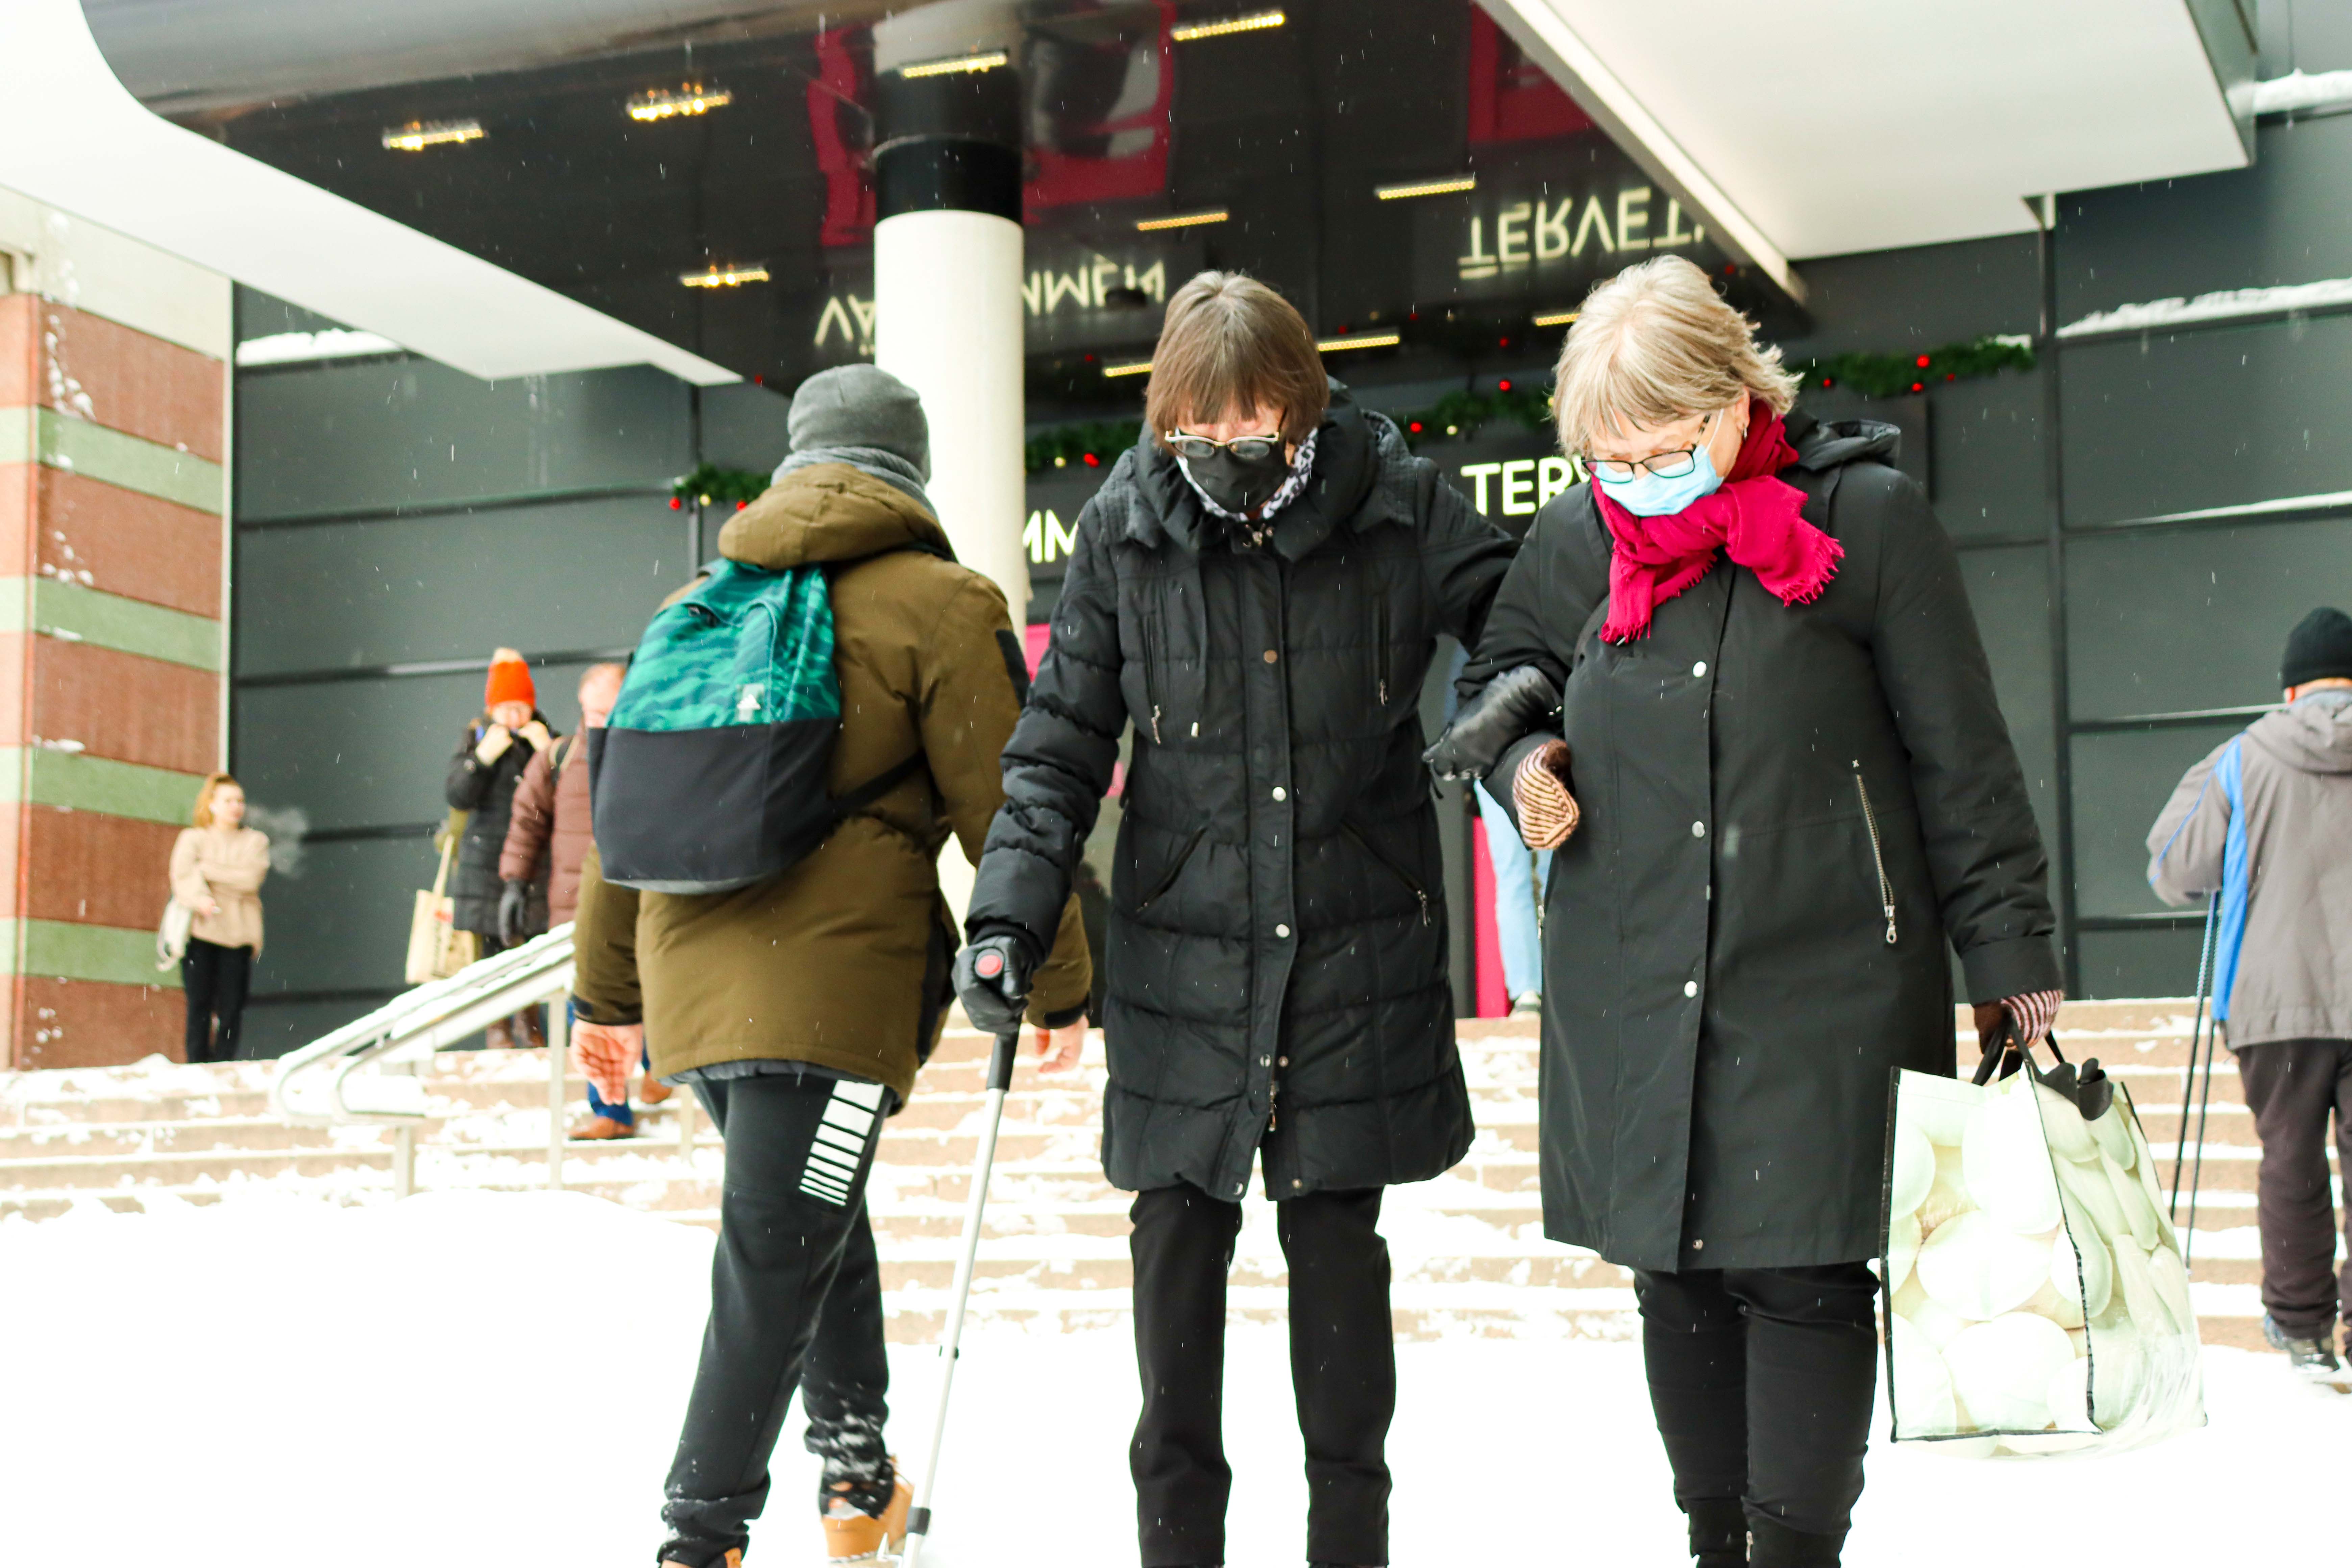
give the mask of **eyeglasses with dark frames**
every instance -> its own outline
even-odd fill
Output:
[[[1604,482],[1625,484],[1645,471],[1660,479],[1677,479],[1688,476],[1695,469],[1697,450],[1706,441],[1708,427],[1724,412],[1719,409],[1702,425],[1699,439],[1691,447],[1633,459],[1599,459],[1588,452],[1576,455],[1588,471]]]

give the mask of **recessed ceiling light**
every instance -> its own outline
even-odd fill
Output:
[[[1210,21],[1180,25],[1171,30],[1171,40],[1179,42],[1188,42],[1283,26],[1286,19],[1284,11],[1275,9]]]
[[[772,273],[762,265],[752,264],[722,268],[715,265],[703,272],[682,274],[678,279],[685,287],[708,289],[729,288],[769,280]]]
[[[1376,186],[1375,193],[1377,198],[1385,201],[1468,192],[1475,188],[1476,177],[1474,174],[1460,176]]]
[[[463,143],[484,138],[486,132],[478,121],[467,119],[438,121],[412,121],[404,126],[386,128],[382,134],[382,145],[388,150],[418,152],[433,146]]]
[[[642,121],[655,121],[681,116],[698,116],[731,103],[732,92],[723,88],[711,88],[699,83],[687,83],[675,89],[653,89],[628,99],[625,110],[631,119]]]
[[[1148,232],[1174,229],[1225,222],[1229,217],[1229,212],[1224,208],[1190,214],[1177,215],[1139,221],[1135,225],[1138,231]]]
[[[899,74],[906,79],[918,79],[953,74],[974,74],[1003,67],[1010,63],[1006,51],[999,49],[987,52],[924,62],[901,68]]]

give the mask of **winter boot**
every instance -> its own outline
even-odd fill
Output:
[[[638,1083],[638,1098],[641,1103],[649,1107],[665,1103],[677,1090],[664,1083],[648,1071],[643,1075]]]
[[[533,1007],[514,1016],[511,1030],[518,1048],[545,1049],[547,1043],[544,1021],[540,1009]]]
[[[1746,1562],[1755,1568],[1839,1568],[1845,1532],[1817,1534],[1798,1531],[1768,1518],[1752,1517],[1748,1520],[1749,1545]]]
[[[571,1128],[567,1136],[572,1141],[599,1141],[634,1138],[637,1131],[634,1124],[607,1116],[594,1116],[584,1119]]]
[[[2264,1338],[2272,1347],[2286,1354],[2292,1371],[2315,1381],[2334,1382],[2341,1374],[2342,1365],[2326,1336],[2308,1338],[2292,1336],[2284,1332],[2273,1318],[2266,1314],[2263,1325]]]
[[[740,1548],[730,1548],[722,1557],[712,1562],[707,1568],[741,1568],[744,1553]],[[660,1568],[692,1568],[694,1566],[675,1559],[664,1559]]]
[[[887,1550],[895,1554],[904,1543],[912,1500],[912,1489],[899,1471],[893,1455],[881,1476],[864,1483],[849,1480],[837,1481],[820,1495],[828,1561],[835,1563],[873,1561]]]
[[[501,1018],[489,1024],[485,1030],[485,1048],[495,1050],[513,1048],[516,1044],[509,1019]]]
[[[1744,1568],[1748,1563],[1748,1526],[1742,1503],[1738,1499],[1705,1499],[1684,1503],[1688,1523],[1689,1552],[1696,1568]]]

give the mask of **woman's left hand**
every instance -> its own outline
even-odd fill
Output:
[[[520,738],[529,743],[534,752],[544,752],[551,743],[551,734],[543,721],[534,719],[517,731]]]
[[[1046,1075],[1069,1072],[1078,1065],[1088,1027],[1088,1020],[1082,1016],[1072,1024],[1057,1028],[1038,1027],[1035,1031],[1034,1049],[1039,1060],[1039,1070]]]

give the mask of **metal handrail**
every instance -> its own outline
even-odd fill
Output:
[[[452,975],[422,984],[281,1059],[268,1089],[273,1110],[289,1122],[303,1125],[379,1124],[395,1129],[394,1187],[401,1197],[414,1191],[415,1130],[428,1115],[422,1082],[415,1076],[384,1070],[429,1059],[433,1052],[481,1031],[489,1024],[528,1007],[567,998],[573,983],[572,926],[569,921],[520,946],[476,962]],[[549,1185],[561,1187],[567,1023],[564,1008],[551,1007]]]

